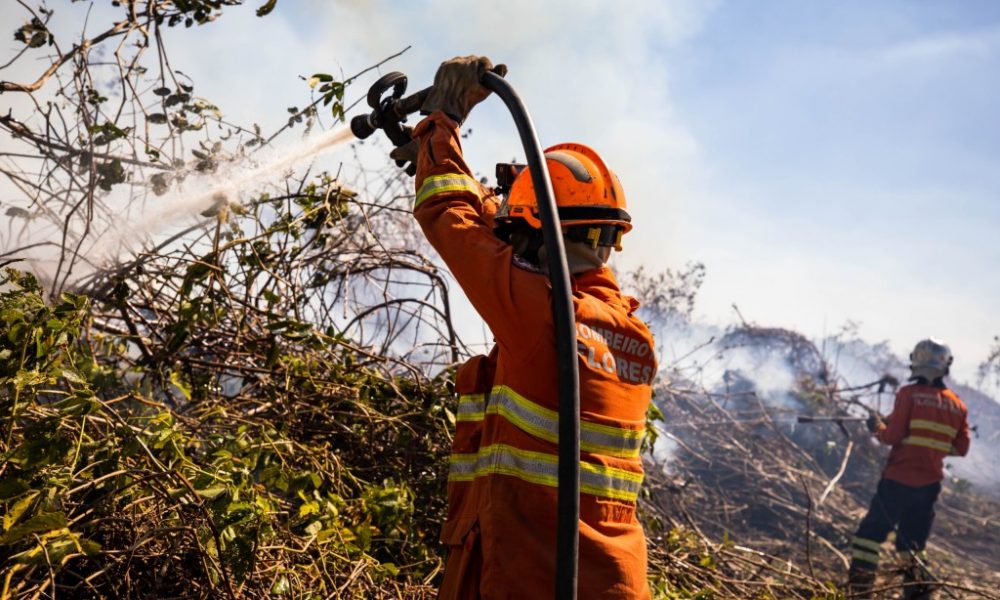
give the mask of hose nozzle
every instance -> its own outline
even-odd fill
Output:
[[[354,117],[350,123],[351,133],[357,138],[362,140],[368,138],[378,130],[378,127],[373,123],[372,114],[362,114]]]
[[[384,131],[395,147],[400,147],[412,142],[410,128],[402,126],[409,115],[418,111],[432,88],[428,87],[407,97],[401,97],[407,88],[407,76],[399,72],[392,72],[385,75],[375,82],[369,90],[367,97],[368,106],[372,108],[371,113],[355,116],[350,123],[351,131],[357,139],[366,139],[380,129]],[[397,165],[411,175],[415,174],[415,166],[404,161],[397,161]]]

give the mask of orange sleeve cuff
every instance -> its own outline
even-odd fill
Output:
[[[440,111],[436,111],[422,120],[414,129],[413,136],[419,144],[415,182],[416,189],[420,189],[427,177],[439,174],[454,174],[458,173],[472,177],[472,173],[463,157],[460,139],[459,124]]]

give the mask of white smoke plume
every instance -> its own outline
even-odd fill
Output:
[[[849,325],[837,335],[813,341],[786,330],[757,328],[762,334],[754,336],[734,335],[740,328],[728,329],[682,319],[659,319],[652,322],[661,354],[661,381],[670,381],[671,385],[725,398],[729,392],[750,390],[762,403],[771,418],[790,433],[795,431],[797,413],[808,414],[810,409],[794,394],[802,378],[825,378],[842,389],[877,381],[885,375],[890,375],[905,383],[909,373],[906,362],[891,352],[886,343],[872,344],[858,338],[855,327]],[[969,405],[969,423],[976,428],[968,457],[946,459],[946,476],[967,480],[978,490],[990,493],[1000,493],[1000,404],[979,390],[958,382],[948,383]],[[679,444],[671,438],[671,431],[685,432],[686,423],[668,423],[659,425],[666,434],[659,437],[654,448],[654,458],[667,472]],[[862,401],[885,416],[893,409],[893,392],[888,390],[861,396]],[[759,417],[737,392],[729,401],[737,419],[753,420]]]

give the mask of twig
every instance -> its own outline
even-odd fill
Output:
[[[806,497],[807,503],[807,508],[805,520],[805,546],[806,560],[810,576],[814,579],[816,579],[812,558],[811,546],[812,530],[811,522],[813,506],[812,500],[808,485],[805,478],[800,475],[799,479]]]
[[[843,475],[846,469],[853,447],[853,440],[849,440],[849,441],[839,468],[836,474],[826,485],[817,502],[817,506],[821,505],[834,488],[834,487]]]

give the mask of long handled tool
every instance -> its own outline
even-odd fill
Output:
[[[831,422],[836,423],[846,439],[850,439],[850,435],[844,423],[849,422],[865,422],[869,419],[867,417],[851,416],[823,416],[799,415],[796,419],[798,423],[818,423]]]
[[[868,417],[852,416],[822,416],[801,415],[797,416],[797,423],[808,423],[831,422],[839,423],[850,422],[865,422]]]
[[[579,526],[579,475],[580,471],[579,376],[576,349],[575,319],[572,301],[569,270],[551,182],[543,152],[527,109],[511,85],[496,73],[486,72],[482,80],[483,86],[497,94],[511,113],[520,136],[537,197],[544,242],[548,252],[548,271],[552,287],[552,307],[555,329],[558,371],[559,399],[557,533],[556,582],[555,597],[559,600],[575,600],[577,596]],[[352,118],[351,129],[362,140],[381,128],[395,145],[400,146],[412,140],[409,131],[402,124],[407,115],[419,110],[431,87],[404,98],[407,80],[403,73],[389,73],[377,81],[370,89],[367,100],[373,112]],[[396,163],[412,174],[414,166]]]

